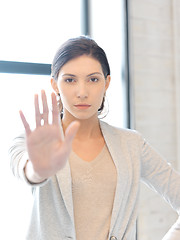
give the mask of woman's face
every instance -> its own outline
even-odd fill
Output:
[[[104,95],[109,85],[110,79],[110,75],[105,79],[102,69],[101,64],[95,59],[86,55],[84,55],[71,60],[64,65],[60,70],[57,83],[53,82],[53,87],[55,91],[60,93],[61,99],[63,105],[64,117],[68,116],[69,114],[75,118],[81,120],[90,118],[94,116],[97,117],[97,112],[101,105],[103,100]]]

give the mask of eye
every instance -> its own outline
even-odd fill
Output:
[[[65,82],[70,83],[75,82],[75,79],[71,78],[67,78],[66,80],[65,78]]]
[[[91,80],[89,81],[94,82],[98,82],[99,79],[95,77],[93,77],[89,79]]]

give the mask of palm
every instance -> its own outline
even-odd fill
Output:
[[[33,166],[35,172],[42,178],[47,178],[53,175],[64,166],[71,150],[71,144],[79,125],[77,122],[70,124],[66,132],[65,137],[62,129],[59,117],[59,112],[57,106],[57,102],[54,94],[52,94],[52,104],[53,108],[52,113],[52,124],[48,124],[48,110],[46,96],[44,90],[42,93],[43,113],[44,125],[41,124],[41,115],[39,109],[39,105],[37,95],[35,97],[36,126],[35,130],[31,132],[29,125],[26,120],[22,112],[20,113],[26,132],[26,140],[27,148],[30,160]]]

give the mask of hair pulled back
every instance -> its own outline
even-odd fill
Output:
[[[103,49],[100,47],[98,45],[94,40],[89,37],[83,36],[81,36],[76,38],[72,38],[68,40],[63,44],[61,46],[56,53],[53,60],[51,67],[51,74],[55,81],[57,81],[60,69],[69,61],[75,58],[83,55],[87,55],[92,57],[97,60],[98,60],[101,65],[105,79],[109,74],[110,76],[110,69],[108,61],[105,53]]]

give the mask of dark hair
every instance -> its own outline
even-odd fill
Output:
[[[110,75],[110,69],[108,61],[105,53],[103,49],[100,47],[98,45],[94,40],[89,37],[83,36],[81,36],[76,38],[72,38],[68,40],[60,47],[56,53],[52,63],[51,70],[51,74],[55,81],[57,81],[59,72],[62,67],[69,61],[77,57],[84,55],[88,55],[99,61],[101,65],[105,78],[109,75]]]
[[[101,65],[103,73],[105,77],[106,78],[109,74],[110,76],[110,69],[106,54],[102,48],[92,39],[90,37],[84,36],[80,36],[76,38],[72,38],[68,40],[63,44],[61,46],[56,53],[53,60],[51,67],[51,74],[55,81],[57,82],[60,69],[69,61],[80,56],[85,55],[91,56],[93,58],[97,60],[98,60]],[[104,107],[104,103],[105,99],[103,97],[103,101],[100,108],[98,110],[99,113],[101,113]]]

